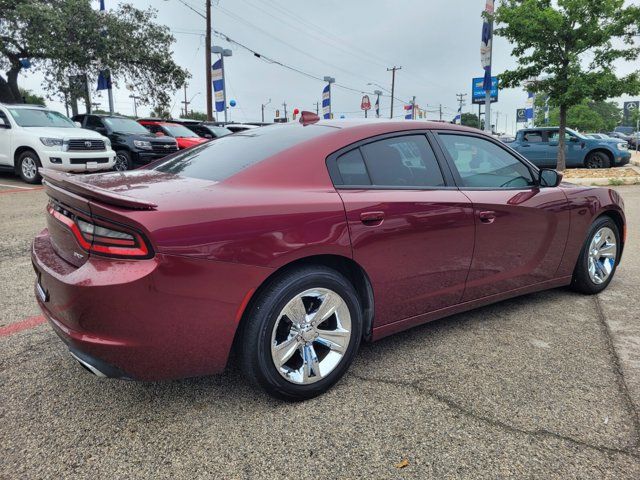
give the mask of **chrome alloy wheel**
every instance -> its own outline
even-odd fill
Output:
[[[128,170],[128,160],[126,156],[121,154],[117,154],[116,157],[114,166],[114,170],[119,171],[124,171]]]
[[[29,180],[35,179],[37,175],[37,165],[36,161],[33,157],[27,156],[22,159],[21,166],[22,173],[25,178]]]
[[[352,328],[350,311],[342,297],[332,290],[321,288],[314,288],[302,292],[289,301],[280,313],[273,329],[271,343],[271,356],[277,370],[284,378],[293,383],[305,385],[317,382],[333,371],[345,355],[351,339]]]
[[[593,237],[589,246],[588,269],[590,279],[596,284],[602,284],[608,279],[612,272],[615,265],[617,252],[616,237],[612,229],[608,227],[603,227],[597,231]]]

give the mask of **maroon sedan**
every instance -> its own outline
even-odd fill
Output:
[[[36,292],[41,309],[78,362],[97,375],[142,380],[155,380],[214,374],[223,371],[232,348],[249,380],[284,399],[306,399],[326,391],[346,372],[362,340],[373,340],[442,317],[523,294],[568,285],[585,294],[599,293],[610,283],[626,242],[623,202],[615,190],[560,184],[561,177],[555,170],[539,169],[504,145],[479,131],[440,123],[320,121],[305,112],[302,124],[276,125],[239,133],[181,152],[134,171],[76,176],[44,170],[48,227],[34,239],[32,255],[37,275]]]

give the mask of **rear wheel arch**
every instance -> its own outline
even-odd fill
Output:
[[[374,314],[374,298],[372,284],[365,270],[356,262],[350,258],[339,255],[329,254],[305,257],[292,261],[278,268],[267,277],[253,293],[243,309],[241,318],[236,330],[233,351],[237,349],[237,344],[241,334],[242,327],[254,301],[259,298],[263,290],[276,278],[298,268],[309,266],[319,266],[331,268],[346,277],[355,289],[361,303],[363,319],[363,339],[370,340],[372,331]]]

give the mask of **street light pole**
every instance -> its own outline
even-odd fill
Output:
[[[206,0],[206,36],[205,40],[206,72],[206,84],[207,108],[206,112],[208,121],[212,121],[213,117],[212,92],[212,75],[211,52],[212,43],[211,32],[211,0]],[[226,108],[226,101],[225,106]],[[225,114],[226,116],[226,109]]]

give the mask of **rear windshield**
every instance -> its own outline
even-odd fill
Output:
[[[218,139],[184,151],[154,166],[153,170],[199,179],[217,181],[222,181],[253,165],[267,158],[292,147],[299,143],[314,138],[331,131],[332,127],[313,125],[304,126],[296,125],[275,125],[266,127],[257,128],[222,137]]]

